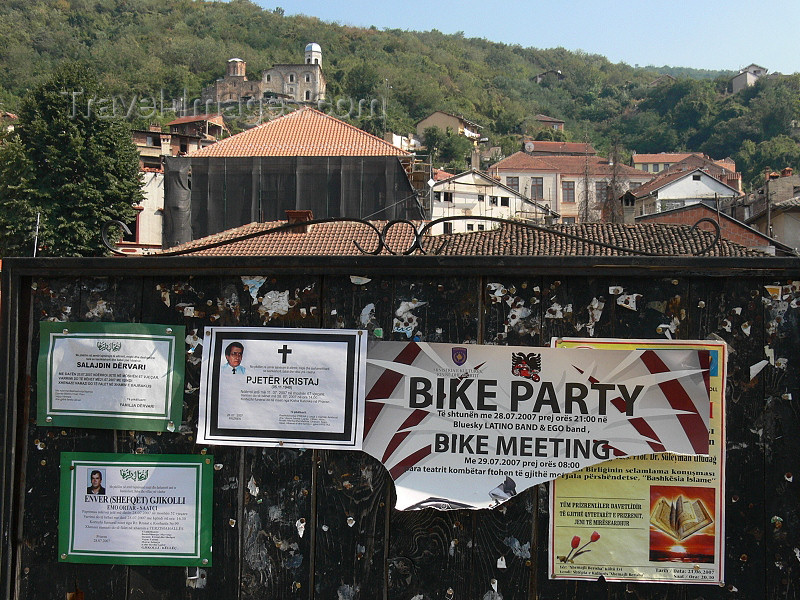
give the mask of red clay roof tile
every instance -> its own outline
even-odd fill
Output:
[[[191,157],[313,156],[409,156],[409,153],[381,139],[338,119],[311,108],[304,107],[295,111],[191,153]]]

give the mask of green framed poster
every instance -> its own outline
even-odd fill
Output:
[[[61,473],[58,552],[60,562],[106,564],[140,565],[211,566],[213,482],[213,457],[208,455],[139,455],[104,453],[61,453]]]
[[[177,429],[181,422],[184,374],[184,327],[133,323],[44,322],[40,323],[40,348],[38,366],[37,424],[45,426],[67,426],[108,429],[130,429],[152,431],[171,431]]]

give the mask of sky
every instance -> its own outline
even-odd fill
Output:
[[[615,63],[624,62],[632,66],[672,66],[735,71],[754,63],[774,72],[791,73],[800,72],[800,0],[768,0],[759,5],[750,0],[640,1],[604,0],[535,0],[524,2],[505,0],[404,0],[397,2],[314,0],[255,0],[261,6],[272,9],[279,5],[287,15],[302,14],[345,25],[421,31],[436,29],[444,33],[463,32],[465,36],[541,49],[559,47],[602,55]]]

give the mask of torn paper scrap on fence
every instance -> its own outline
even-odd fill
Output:
[[[606,350],[387,342],[377,342],[369,347],[363,449],[385,465],[397,485],[397,509],[493,507],[534,485],[612,458],[669,451],[686,454],[707,454],[709,436],[709,352],[702,350]]]

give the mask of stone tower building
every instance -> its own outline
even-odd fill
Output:
[[[232,102],[249,99],[260,99],[277,97],[299,102],[315,103],[325,99],[326,83],[322,68],[322,49],[317,43],[308,43],[305,49],[305,62],[294,64],[278,64],[264,71],[261,80],[249,81],[246,76],[246,62],[239,58],[232,58],[228,61],[225,76],[217,80],[211,85],[203,89],[201,97],[203,103]]]
[[[326,83],[322,70],[322,56],[321,47],[315,43],[309,43],[305,49],[305,64],[278,64],[263,72],[262,81],[263,92],[301,102],[315,102],[325,99]]]

